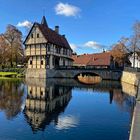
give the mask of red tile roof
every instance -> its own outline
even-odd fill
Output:
[[[53,30],[42,24],[36,23],[36,24],[39,28],[43,34],[46,39],[47,39],[49,43],[52,43],[61,47],[63,47],[67,49],[71,49],[71,48],[66,38],[63,36],[57,33]]]
[[[72,58],[74,60],[73,64],[77,65],[92,66],[110,66],[111,62],[111,54],[108,52],[102,52],[104,53],[90,54],[77,55],[79,56],[75,55],[73,55]]]
[[[73,64],[82,65],[87,65],[90,60],[92,57],[92,55],[90,54],[86,55],[86,54],[82,55],[73,55],[72,58],[74,60]]]

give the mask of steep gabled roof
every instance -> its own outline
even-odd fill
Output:
[[[26,45],[26,42],[29,37],[29,36],[31,33],[33,29],[37,23],[35,21],[31,28],[29,32],[24,41],[23,44]]]
[[[41,24],[37,23],[38,26],[44,36],[48,41],[50,43],[52,43],[61,47],[65,47],[67,49],[71,49],[71,48],[66,38],[63,36],[57,33],[53,30],[49,28],[48,27]]]
[[[29,36],[32,30],[35,25],[39,28],[43,35],[46,40],[48,40],[48,43],[51,43],[61,47],[63,47],[67,49],[71,49],[72,50],[67,40],[64,36],[57,33],[55,31],[48,27],[45,17],[43,17],[41,24],[35,22],[32,27],[29,33],[24,42],[24,45]]]

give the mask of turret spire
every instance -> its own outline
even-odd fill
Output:
[[[48,26],[45,16],[43,16],[41,23],[43,25],[47,26],[48,28]]]

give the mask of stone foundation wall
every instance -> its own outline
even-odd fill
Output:
[[[140,78],[140,74],[139,73],[135,73],[131,72],[123,71],[121,79],[121,81],[126,83],[131,84],[135,86],[138,86],[138,82]]]
[[[43,79],[47,77],[46,73],[46,69],[27,69],[26,72],[26,78],[42,78]]]
[[[137,94],[137,87],[131,84],[129,84],[125,82],[121,82],[122,88],[122,92],[124,93],[135,97]]]

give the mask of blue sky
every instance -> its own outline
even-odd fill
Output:
[[[115,43],[123,36],[128,37],[132,35],[132,27],[136,20],[140,20],[140,0],[0,0],[0,33],[4,32],[7,25],[8,24],[18,25],[18,27],[25,35],[25,26],[30,26],[30,22],[32,23],[35,21],[40,22],[45,10],[45,15],[48,23],[51,28],[54,28],[55,25],[60,25],[60,34],[65,34],[69,42],[78,54],[85,53],[89,53],[100,52],[103,48],[110,49],[110,46]]]

